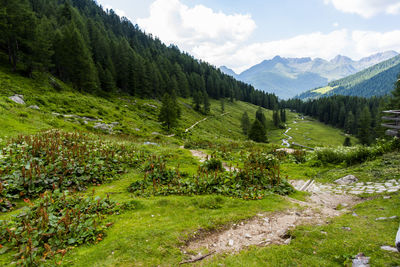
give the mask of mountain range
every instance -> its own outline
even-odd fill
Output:
[[[367,97],[388,95],[394,88],[394,85],[400,72],[400,55],[397,56],[372,66],[357,73],[341,79],[331,82],[326,86],[310,90],[300,94],[297,98],[306,99],[318,98],[322,96],[341,95],[356,96]]]
[[[394,51],[388,51],[379,53],[358,60],[354,60],[345,56],[339,55],[329,61],[319,58],[311,59],[310,57],[300,58],[285,58],[277,56],[270,60],[266,60],[246,70],[239,74],[237,74],[232,70],[224,66],[220,67],[221,71],[239,80],[243,81],[252,85],[258,89],[272,93],[283,99],[290,98],[313,88],[317,88],[327,86],[329,82],[349,76],[384,61],[399,55]]]

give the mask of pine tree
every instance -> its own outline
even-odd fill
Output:
[[[12,66],[13,71],[17,71],[17,65],[20,61],[22,56],[25,54],[30,53],[29,48],[33,39],[35,27],[34,20],[34,16],[30,9],[28,2],[25,0],[0,0],[0,46],[2,50],[7,51],[9,64]]]
[[[258,120],[264,127],[266,130],[267,123],[266,119],[261,107],[260,106],[256,112],[256,120]]]
[[[165,93],[162,99],[162,106],[160,110],[159,117],[159,121],[169,130],[174,127],[178,124],[178,119],[180,114],[180,110],[178,105],[175,98],[175,101],[173,96],[172,98],[168,93]]]
[[[200,111],[202,99],[202,95],[201,92],[197,91],[196,90],[193,94],[193,98],[192,96],[194,106],[194,110],[196,111]]]
[[[250,120],[248,115],[247,112],[244,112],[243,116],[242,114],[241,122],[241,126],[243,133],[247,136],[249,134],[249,130],[251,126]]]
[[[225,114],[225,101],[222,97],[220,100],[221,110],[222,115],[224,112]]]
[[[281,121],[285,123],[287,121],[286,114],[286,109],[281,109],[280,112]]]
[[[280,113],[279,114],[278,110],[274,110],[273,113],[273,118],[274,126],[278,128],[280,126],[281,122]]]
[[[358,132],[358,137],[360,140],[361,144],[368,145],[371,143],[371,114],[368,107],[366,106],[365,106],[360,115],[358,127],[359,127]]]
[[[353,134],[355,133],[354,124],[355,126],[355,119],[352,111],[349,111],[345,119],[345,129],[346,133]]]
[[[266,132],[265,128],[261,122],[257,119],[256,119],[252,125],[249,132],[249,138],[254,141],[257,142],[267,142]]]
[[[72,23],[65,27],[62,33],[56,33],[55,52],[56,64],[60,77],[64,80],[73,84],[77,88],[89,92],[95,92],[99,87],[99,83],[98,74],[89,50],[82,36],[73,23]]]
[[[350,137],[347,136],[344,141],[343,147],[344,146],[348,147],[352,146]]]
[[[209,114],[210,112],[210,104],[208,94],[205,92],[203,92],[203,110],[204,114]]]

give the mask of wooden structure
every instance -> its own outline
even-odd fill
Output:
[[[386,114],[382,118],[383,121],[382,126],[388,128],[387,132],[386,130],[386,135],[395,136],[400,137],[400,110],[390,110],[388,111],[384,111],[382,112]]]

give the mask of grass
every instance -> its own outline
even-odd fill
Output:
[[[311,92],[315,93],[324,94],[328,93],[328,92],[333,90],[340,86],[336,86],[333,87],[329,86],[325,86],[327,87],[322,87],[314,90]]]
[[[288,127],[293,128],[287,133],[294,138],[288,141],[291,142],[295,142],[295,143],[310,147],[325,146],[335,147],[343,145],[346,136],[341,130],[334,128],[328,126],[311,118],[307,117],[303,119],[297,114],[289,113]],[[352,144],[357,144],[357,139],[350,136]]]
[[[231,223],[250,218],[260,212],[269,212],[285,209],[289,205],[281,197],[272,195],[261,201],[248,201],[218,196],[201,196],[191,197],[177,196],[146,198],[134,198],[127,193],[126,187],[129,183],[138,178],[138,173],[133,172],[118,181],[95,188],[97,195],[103,196],[109,193],[113,199],[122,203],[123,202],[135,201],[136,210],[127,212],[121,215],[109,218],[114,224],[103,241],[96,245],[88,245],[73,249],[65,259],[64,264],[70,266],[153,266],[158,265],[167,266],[176,265],[184,258],[178,247],[200,230],[205,231],[210,231]],[[217,208],[214,203],[218,203]]]
[[[139,151],[165,157],[169,168],[178,168],[191,174],[196,173],[199,163],[188,150],[180,148],[183,144],[209,142],[213,146],[204,146],[202,150],[209,154],[214,153],[226,163],[241,167],[248,153],[255,151],[268,152],[281,145],[285,130],[273,128],[272,111],[264,110],[267,122],[269,144],[258,144],[248,141],[241,131],[240,122],[243,113],[247,112],[252,121],[258,107],[241,101],[225,101],[225,116],[221,111],[219,101],[211,100],[211,115],[186,134],[184,130],[206,116],[191,109],[191,99],[179,99],[182,110],[180,125],[175,131],[176,136],[170,138],[157,120],[160,102],[156,100],[145,100],[123,95],[107,95],[99,97],[72,90],[65,84],[58,82],[61,89],[56,90],[46,82],[24,78],[0,68],[0,146],[12,137],[21,134],[32,134],[42,130],[57,128],[66,131],[80,131],[89,132],[101,139],[134,145]],[[84,193],[104,197],[108,195],[112,199],[121,203],[132,203],[136,209],[107,217],[107,221],[114,222],[101,242],[70,248],[63,261],[63,266],[175,266],[186,257],[179,249],[190,239],[208,232],[223,229],[234,223],[253,217],[258,213],[280,211],[294,206],[279,196],[273,194],[259,201],[247,201],[229,197],[206,195],[200,196],[134,197],[127,190],[130,184],[144,176],[139,165],[118,179],[100,186],[91,187]],[[372,257],[371,262],[373,266],[400,265],[399,255],[381,251],[380,245],[391,245],[400,219],[376,222],[376,217],[396,215],[399,208],[399,194],[394,194],[391,199],[375,198],[359,205],[353,209],[360,216],[354,217],[351,213],[332,220],[330,224],[301,226],[292,231],[293,242],[287,246],[254,247],[234,255],[217,255],[197,265],[210,266],[342,266],[350,261],[350,257],[360,252]],[[309,163],[297,164],[290,157],[281,162],[281,174],[291,179],[308,179],[316,177],[319,182],[330,182],[348,174],[354,174],[362,181],[383,181],[399,178],[400,155],[392,153],[368,162],[350,167],[338,166],[313,166]],[[345,137],[341,131],[308,118],[301,120],[297,114],[288,112],[288,127],[292,128],[288,134],[294,138],[289,141],[312,147],[341,145]],[[54,111],[61,114],[72,114],[100,119],[105,123],[118,122],[113,136],[94,130],[94,121],[85,124],[83,120],[54,115]],[[16,93],[24,95],[27,105],[17,105],[7,98]],[[13,258],[10,252],[3,255],[0,249],[0,266],[9,265]],[[16,211],[0,214],[0,220],[7,220],[21,211]],[[300,200],[306,200],[308,193],[296,192],[291,197]],[[38,105],[40,110],[28,109],[29,105]],[[342,226],[351,227],[351,232],[343,231]],[[145,140],[157,145],[144,145]],[[26,205],[22,201],[17,207]]]
[[[400,220],[399,218],[392,220],[376,221],[375,219],[379,217],[389,217],[397,214],[400,207],[400,195],[396,194],[390,199],[377,198],[358,205],[349,213],[334,219],[328,224],[319,226],[313,225],[308,225],[297,227],[291,234],[293,239],[290,245],[286,246],[271,246],[263,248],[254,247],[248,250],[243,251],[239,254],[235,255],[220,255],[216,256],[204,263],[196,264],[200,266],[320,266],[351,266],[351,258],[361,252],[372,259],[370,262],[371,266],[396,266],[400,264],[400,254],[381,250],[380,246],[394,246],[394,241]],[[350,231],[343,229],[343,227],[350,227]],[[353,216],[353,212],[359,216]]]

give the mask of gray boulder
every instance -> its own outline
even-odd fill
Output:
[[[25,105],[25,102],[23,98],[24,98],[23,95],[17,95],[16,93],[16,95],[9,97],[9,99],[16,103],[20,104]]]
[[[352,265],[352,267],[369,267],[370,265],[369,266],[370,257],[366,257],[363,253],[359,253],[353,260]]]
[[[336,180],[335,183],[343,185],[347,185],[358,181],[358,177],[357,179],[354,175],[348,175],[346,176]]]
[[[113,127],[114,126],[103,123],[96,123],[93,127],[93,128],[104,131],[105,132],[112,133],[113,129]]]
[[[28,107],[31,109],[38,110],[40,110],[40,107],[36,105],[32,105]]]

